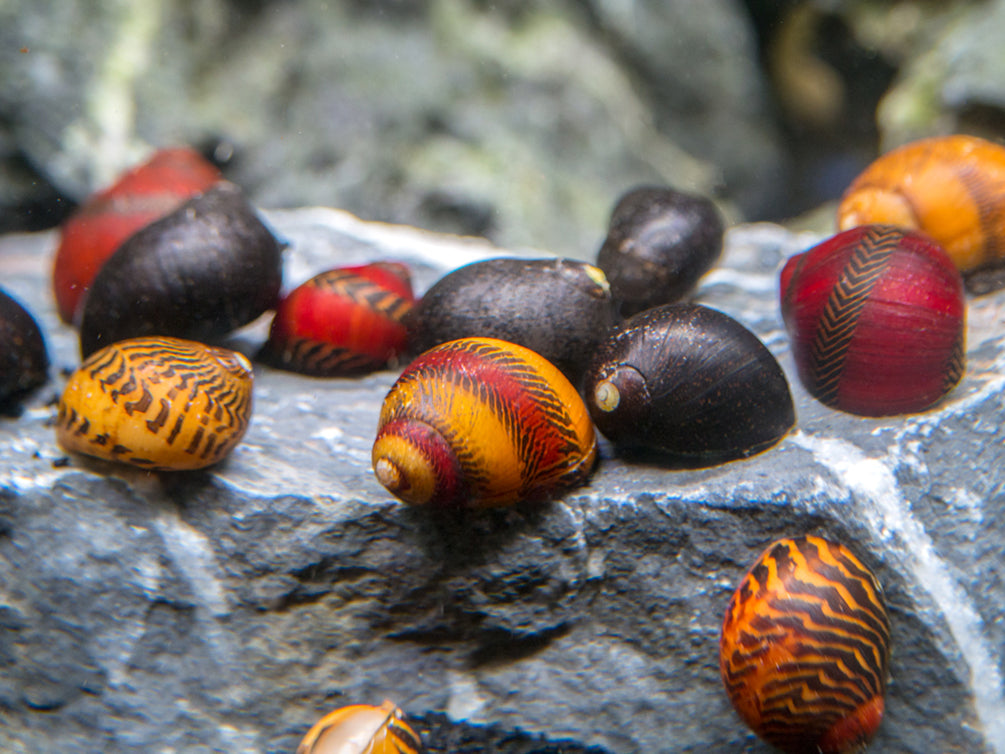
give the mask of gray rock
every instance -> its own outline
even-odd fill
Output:
[[[705,277],[698,298],[737,317],[761,335],[790,376],[799,426],[776,447],[753,458],[707,469],[679,470],[623,462],[603,443],[601,464],[588,484],[545,506],[439,518],[395,502],[372,477],[369,458],[378,408],[396,373],[385,371],[364,379],[311,379],[258,367],[253,423],[243,443],[213,471],[155,475],[61,452],[54,440],[52,402],[77,359],[76,334],[58,322],[47,279],[54,239],[50,233],[0,239],[3,286],[30,306],[45,327],[54,361],[53,381],[32,396],[20,418],[0,418],[0,704],[4,712],[0,746],[5,751],[291,752],[312,721],[334,706],[393,698],[426,729],[449,720],[532,737],[539,749],[501,734],[489,748],[497,752],[540,751],[768,751],[737,719],[719,683],[717,650],[720,621],[733,588],[763,548],[779,536],[820,533],[848,543],[875,570],[885,590],[894,639],[886,717],[870,753],[1005,752],[1003,669],[1005,590],[1002,397],[1005,380],[1005,293],[970,300],[968,372],[937,411],[876,421],[833,412],[810,399],[797,382],[777,312],[777,272],[784,258],[816,240],[768,224],[732,228],[721,266]],[[268,213],[269,221],[288,242],[287,286],[326,266],[391,256],[415,263],[420,290],[459,263],[503,252],[483,244],[360,222],[340,212],[319,209]],[[231,341],[249,353],[262,340],[265,323],[257,323]]]

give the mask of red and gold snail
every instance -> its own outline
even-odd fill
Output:
[[[861,751],[878,729],[884,712],[889,660],[890,626],[879,583],[867,567],[845,546],[814,536],[778,540],[763,552],[732,596],[723,621],[720,643],[720,666],[723,683],[736,711],[761,738],[789,754],[846,754]]]
[[[376,477],[389,490],[407,503],[440,507],[490,507],[548,498],[587,479],[596,459],[596,437],[587,409],[574,387],[556,366],[527,348],[492,338],[463,338],[428,349],[409,365],[389,391],[382,408],[372,458]]]
[[[403,319],[415,303],[408,267],[391,261],[370,264],[329,270],[312,278],[291,291],[279,305],[272,323],[269,338],[259,355],[260,359],[273,366],[314,376],[336,376],[365,373],[385,367],[405,350],[409,334]]]
[[[944,247],[958,268],[965,273],[982,268],[1005,264],[1005,147],[974,136],[952,135],[918,140],[893,150],[878,158],[849,185],[839,205],[837,216],[839,230],[873,223],[890,224],[923,231]]]
[[[182,470],[203,468],[220,461],[238,444],[248,427],[252,406],[252,374],[250,362],[238,352],[171,337],[144,337],[117,342],[92,354],[69,379],[59,402],[56,429],[58,443],[66,450],[154,470]]]
[[[838,234],[803,253],[790,258],[780,274],[781,309],[800,379],[808,391],[824,404],[859,415],[880,416],[922,411],[936,403],[958,383],[964,371],[965,297],[961,276],[942,248],[921,233],[890,226],[860,226]]]
[[[121,175],[113,185],[92,195],[62,224],[53,270],[53,288],[60,317],[67,323],[74,322],[80,302],[103,264],[128,237],[151,222],[171,212],[192,196],[206,190],[221,178],[219,171],[194,150],[181,147],[159,150],[148,161]]]
[[[405,722],[402,710],[388,700],[379,706],[363,705],[352,705],[338,709],[322,717],[307,733],[296,750],[296,754],[418,754],[423,750],[418,734]]]

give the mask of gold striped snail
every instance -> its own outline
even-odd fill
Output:
[[[242,438],[248,426],[252,407],[252,372],[250,362],[237,352],[176,338],[150,337],[119,341],[92,354],[69,379],[59,402],[56,429],[58,443],[67,450],[153,470],[182,470],[203,468],[222,460]]]
[[[296,754],[419,754],[422,750],[420,737],[405,721],[401,709],[388,700],[379,706],[363,705],[352,705],[335,710],[322,717],[307,733],[296,750]]]

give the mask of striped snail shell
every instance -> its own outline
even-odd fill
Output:
[[[150,335],[165,335],[202,341],[215,339],[249,322],[277,304],[282,280],[281,246],[236,186],[222,181],[168,215],[144,227],[124,242],[99,271],[84,302],[79,338],[83,356],[117,340]]]
[[[296,754],[418,754],[423,750],[418,734],[405,722],[402,710],[388,700],[379,706],[363,705],[352,705],[338,709],[322,717],[307,733],[296,750]]]
[[[147,337],[119,341],[89,356],[69,379],[59,402],[56,429],[58,442],[63,449],[154,470],[180,470],[204,468],[221,460],[238,444],[248,427],[252,406],[252,374],[250,362],[238,352],[171,337]]]
[[[958,268],[964,273],[987,267],[1005,264],[1005,147],[974,136],[953,135],[916,140],[879,157],[850,184],[840,202],[837,215],[839,230],[867,224],[890,224],[923,231],[944,247]]]
[[[279,305],[272,323],[269,338],[258,357],[270,365],[313,376],[334,376],[364,373],[382,368],[404,351],[407,340],[407,329],[403,321],[414,302],[409,271],[404,265],[391,262],[379,262],[366,265],[329,270],[312,278],[293,290]]]
[[[736,589],[725,613],[720,640],[720,666],[723,683],[737,712],[761,738],[789,754],[844,754],[861,751],[875,733],[883,717],[889,660],[890,627],[879,583],[869,569],[844,546],[815,536],[779,540],[766,549]]]
[[[382,407],[372,458],[376,477],[389,491],[408,503],[441,507],[489,507],[547,498],[586,479],[596,460],[596,437],[586,408],[574,387],[556,367],[536,353],[518,345],[491,338],[464,338],[433,347],[410,364],[391,388]]]
[[[836,235],[787,262],[780,275],[781,313],[790,337],[792,351],[801,381],[809,392],[826,405],[859,415],[880,416],[921,411],[936,403],[958,383],[964,370],[965,298],[961,276],[943,249],[921,233],[891,226],[873,225],[857,227]]]
[[[18,301],[0,289],[0,413],[14,409],[24,395],[47,381],[49,360],[44,338],[36,321],[28,310]]]
[[[590,356],[617,318],[607,280],[599,268],[581,261],[561,258],[543,259],[497,258],[468,264],[445,275],[428,290],[408,318],[410,346],[413,353],[419,353],[439,344],[464,337],[491,337],[519,344],[536,352],[559,368],[577,386]]]
[[[151,222],[171,212],[192,196],[208,189],[221,178],[219,171],[194,150],[182,147],[159,150],[149,160],[120,176],[113,185],[90,196],[62,225],[53,270],[53,288],[60,317],[64,322],[74,323],[80,302],[102,265],[128,237]]]
[[[616,204],[611,216],[608,234],[598,254],[597,263],[609,280],[613,296],[623,315],[628,316],[652,307],[680,300],[692,290],[699,280],[717,261],[723,249],[724,220],[714,203],[707,198],[664,187],[639,187],[625,193]]]
[[[715,309],[691,302],[657,306],[629,318],[601,347],[587,373],[584,390],[589,411],[599,430],[620,450],[712,462],[748,456],[770,447],[790,430],[796,419],[786,378],[776,359],[756,336],[736,320]]]

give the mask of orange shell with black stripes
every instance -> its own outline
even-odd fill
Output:
[[[722,626],[720,645],[720,666],[722,681],[735,709],[753,731],[786,754],[845,754],[862,751],[878,729],[884,713],[890,646],[890,625],[879,583],[872,572],[844,545],[813,536],[779,540],[770,545],[747,573],[729,602]]]
[[[944,250],[922,233],[887,225],[868,225],[847,230],[788,260],[780,275],[781,312],[800,379],[808,391],[825,405],[858,415],[881,416],[920,412],[934,405],[955,387],[964,373],[965,323],[966,304],[962,278]]]
[[[423,352],[405,370],[384,399],[372,452],[375,475],[388,490],[407,503],[440,507],[494,507],[547,499],[586,480],[596,460],[596,436],[587,410],[577,391],[557,367],[528,348],[497,339],[471,337],[447,342]]]
[[[253,375],[250,362],[240,353],[172,337],[145,337],[121,341],[94,352],[70,377],[59,401],[56,428],[57,442],[66,450],[153,470],[187,470],[207,467],[222,460],[240,441],[248,426],[252,408]]]
[[[839,231],[866,224],[890,224],[923,231],[943,246],[956,266],[964,273],[1005,264],[1005,147],[978,137],[966,135],[951,135],[922,139],[908,143],[881,156],[868,166],[847,188],[839,204],[837,219]]]
[[[388,700],[378,706],[358,704],[339,708],[321,718],[307,733],[296,750],[296,754],[420,754],[422,747],[420,737],[405,721],[401,709]]]

